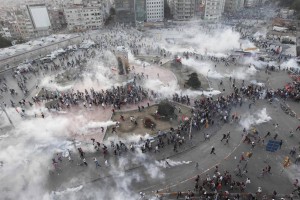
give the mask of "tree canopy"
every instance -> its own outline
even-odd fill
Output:
[[[167,118],[173,117],[174,115],[175,108],[169,101],[165,100],[166,101],[161,101],[158,105],[158,109],[157,111],[160,116],[163,116]]]
[[[194,89],[197,89],[201,87],[201,83],[198,77],[197,73],[193,72],[195,73],[191,73],[189,76],[189,78],[186,83],[187,85]]]
[[[4,48],[7,47],[12,46],[11,41],[8,40],[0,35],[0,48]]]

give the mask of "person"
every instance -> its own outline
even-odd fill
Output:
[[[207,133],[205,137],[205,140],[210,140],[210,135]]]
[[[271,166],[269,164],[267,167],[267,171],[270,175],[271,174],[270,169],[271,171]]]
[[[262,192],[262,188],[260,187],[258,187],[257,194],[261,194]]]
[[[272,134],[268,131],[266,135],[263,137],[265,138],[271,135]]]
[[[226,134],[223,134],[223,136],[221,140],[221,143],[225,138],[226,140]]]
[[[95,156],[94,160],[96,167],[96,168],[101,167],[96,157]]]
[[[296,129],[296,131],[300,130],[300,124]]]
[[[197,162],[196,162],[195,168],[197,171],[199,167],[199,163]]]
[[[85,158],[83,158],[83,164],[87,166],[88,166],[88,165]]]
[[[283,140],[280,140],[279,147],[279,149],[281,149],[283,142]]]
[[[250,179],[248,177],[245,182],[246,185],[251,183]]]
[[[215,147],[213,145],[210,153],[211,154],[215,154],[216,155],[215,151]]]

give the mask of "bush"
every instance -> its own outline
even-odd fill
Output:
[[[197,73],[193,73],[189,75],[189,78],[186,83],[187,85],[194,89],[199,89],[201,87],[201,83],[198,77]]]
[[[158,108],[158,115],[163,116],[166,118],[170,118],[174,116],[175,107],[168,101],[163,101],[159,103]]]
[[[150,118],[146,117],[145,119],[144,117],[144,127],[147,128],[151,128],[153,125],[153,129],[156,125],[155,122],[153,122]]]
[[[0,48],[5,48],[11,46],[12,46],[11,42],[5,38],[0,35]]]

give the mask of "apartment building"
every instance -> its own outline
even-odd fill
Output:
[[[174,19],[177,20],[185,20],[193,18],[195,15],[195,0],[173,0],[171,3],[171,8],[173,15]]]
[[[117,22],[121,24],[126,24],[134,26],[136,25],[136,13],[135,4],[135,0],[115,0],[116,19],[116,23]]]
[[[74,6],[66,8],[65,7],[64,11],[66,19],[67,25],[68,30],[81,31],[89,29],[98,29],[103,26],[104,18],[103,20],[104,16],[103,10],[99,7],[94,7]]]
[[[225,12],[228,13],[234,13],[244,8],[245,0],[226,0],[225,3]]]
[[[147,22],[159,22],[164,20],[164,0],[146,0],[147,16]]]
[[[245,5],[244,3],[245,7],[252,7],[256,6],[259,2],[259,0],[245,0]]]
[[[217,20],[221,19],[222,15],[224,11],[225,5],[225,0],[206,0],[205,5],[204,19],[209,20]]]

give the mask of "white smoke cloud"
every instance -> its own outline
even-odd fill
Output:
[[[157,32],[156,30],[152,32],[163,48],[174,53],[187,51],[192,52],[196,52],[201,54],[210,53],[225,53],[229,50],[235,49],[240,47],[240,34],[234,31],[230,28],[219,29],[215,29],[210,31],[204,30],[190,26],[180,27],[180,30],[169,29]],[[174,42],[169,44],[166,40],[167,38],[172,40]]]
[[[212,64],[205,62],[201,62],[197,61],[194,59],[187,59],[183,58],[182,60],[182,64],[185,66],[189,67],[196,71],[196,72],[201,74],[206,77],[207,76],[211,78],[220,79],[224,78],[224,76],[215,70]]]
[[[243,115],[239,123],[244,128],[249,129],[252,127],[250,126],[256,125],[270,121],[272,119],[267,113],[266,107],[265,109],[264,107],[261,111],[257,111],[257,112],[251,115],[252,114],[247,113]]]
[[[164,168],[168,168],[177,166],[185,164],[189,164],[193,162],[191,161],[176,161],[168,159],[160,161],[155,161],[156,165]]]
[[[292,68],[294,68],[300,70],[300,66],[299,65],[295,59],[291,59],[285,62],[280,65],[281,67],[281,69]]]

